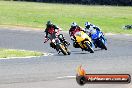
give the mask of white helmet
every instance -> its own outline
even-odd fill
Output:
[[[77,23],[73,22],[72,21],[71,27],[76,27],[77,25]]]
[[[90,22],[86,22],[85,25],[85,27],[90,26],[92,24]]]

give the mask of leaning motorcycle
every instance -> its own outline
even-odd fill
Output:
[[[69,45],[64,42],[61,40],[63,37],[62,38],[63,34],[59,34],[56,38],[50,38],[53,36],[49,34],[48,36],[48,40],[45,41],[44,43],[45,43],[50,39],[51,40],[50,47],[51,47],[57,50],[58,54],[61,52],[65,55],[70,55],[71,53],[69,49],[68,48]]]
[[[99,47],[99,48],[107,50],[106,43],[107,45],[107,42],[102,32],[97,30],[95,32],[91,34],[91,37],[95,46],[95,47]]]
[[[80,32],[76,32],[74,35],[76,41],[79,45],[81,49],[87,51],[91,53],[94,53],[92,40],[91,39],[87,34],[82,31],[78,31]]]

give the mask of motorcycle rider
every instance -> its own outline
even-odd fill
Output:
[[[80,47],[78,43],[77,43],[74,35],[75,33],[80,31],[84,31],[85,30],[76,24],[78,23],[72,22],[71,27],[69,30],[69,34],[71,38],[71,39],[73,42],[73,47],[78,48]]]
[[[93,24],[89,23],[91,22],[86,22],[85,25],[85,31],[90,37],[91,35],[92,34],[97,32],[95,31],[101,31],[101,29]]]
[[[104,37],[103,31],[102,33],[101,30],[101,29],[93,24],[89,23],[91,22],[86,22],[85,25],[85,31],[91,38],[91,35],[96,33],[97,32],[101,32],[103,35],[102,37],[105,41],[106,39]],[[93,42],[96,48],[97,48],[96,44]]]
[[[46,33],[45,38],[46,41],[48,38],[49,33],[51,35],[50,38],[51,39],[57,38],[55,37],[58,36],[59,32],[59,31],[62,29],[52,23],[51,21],[47,21],[46,28],[44,32]]]
[[[61,30],[62,29],[52,23],[51,21],[47,21],[46,28],[44,32],[46,33],[45,38],[44,44],[45,43],[47,43],[45,42],[49,40],[48,39],[52,40],[53,39],[58,38],[59,33]],[[65,42],[65,44],[69,45],[69,41],[68,43],[65,38],[64,39],[64,35],[60,41],[63,42],[61,41]],[[53,42],[50,43],[50,47],[51,47],[57,50],[58,52],[58,48],[54,46]],[[61,33],[61,35],[62,35],[62,34]]]

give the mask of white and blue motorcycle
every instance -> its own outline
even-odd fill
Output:
[[[95,32],[90,35],[96,48],[98,47],[99,48],[107,50],[106,44],[107,46],[107,41],[102,32],[98,30],[95,31]]]

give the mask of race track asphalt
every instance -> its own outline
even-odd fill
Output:
[[[38,30],[30,31],[32,30],[27,30],[23,31],[16,28],[16,31],[15,29],[11,30],[8,28],[0,28],[0,48],[4,48],[19,49],[29,50],[40,51],[54,54],[51,56],[45,56],[30,58],[20,59],[22,58],[16,59],[0,60],[0,88],[132,88],[132,84],[89,84],[82,86],[81,86],[77,84],[75,79],[76,71],[77,66],[82,65],[85,70],[86,68],[86,72],[90,74],[91,73],[108,74],[106,73],[119,74],[128,74],[132,75],[132,36],[130,35],[106,35],[106,37],[108,41],[108,48],[107,52],[106,50],[95,49],[95,53],[92,54],[88,52],[84,51],[82,53],[81,49],[76,49],[71,46],[73,45],[70,45],[71,55],[65,56],[62,54],[58,55],[56,51],[49,47],[49,41],[45,44],[43,44],[43,40],[44,36],[43,30],[37,31]],[[66,37],[66,39],[72,43],[67,32],[62,32]]]

